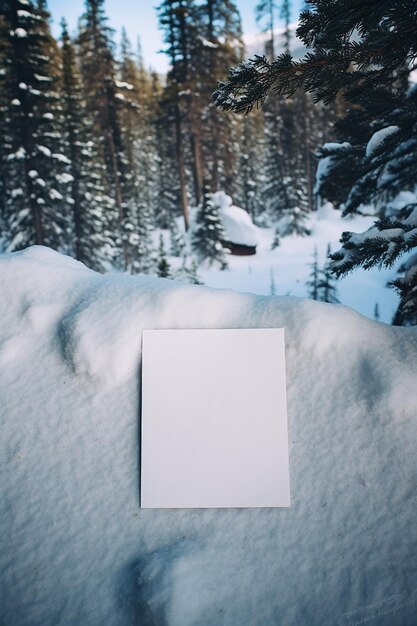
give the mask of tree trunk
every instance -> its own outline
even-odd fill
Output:
[[[120,226],[122,226],[125,218],[125,213],[123,205],[122,193],[121,189],[115,147],[113,137],[111,130],[107,130],[107,136],[113,179],[115,187],[115,199],[119,217]],[[122,245],[125,270],[127,270],[129,266],[129,256],[127,243],[124,240],[122,231]]]
[[[175,104],[175,120],[176,142],[176,153],[180,183],[181,208],[182,210],[184,221],[185,231],[189,231],[189,216],[187,194],[185,168],[182,135],[181,114],[178,101]]]
[[[192,158],[192,166],[194,182],[194,189],[196,204],[199,204],[202,195],[202,191],[204,174],[203,170],[202,153],[200,128],[197,127],[195,118],[192,122],[191,142]]]
[[[308,103],[306,94],[303,90],[302,95],[302,111],[303,127],[304,143],[304,156],[307,188],[308,210],[313,211],[312,177],[311,166],[310,141],[310,127],[308,115]]]

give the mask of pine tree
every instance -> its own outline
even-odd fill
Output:
[[[268,38],[265,44],[265,55],[272,61],[275,57],[274,33],[275,27],[276,17],[278,9],[278,3],[274,0],[260,0],[255,8],[256,21],[262,26],[262,32],[267,33],[268,34]]]
[[[109,189],[114,200],[118,216],[118,231],[117,243],[122,255],[121,265],[126,269],[131,268],[131,259],[128,242],[130,225],[132,221],[129,212],[133,201],[130,193],[129,184],[131,177],[128,167],[122,133],[120,115],[120,109],[124,96],[117,87],[116,68],[113,54],[112,31],[108,26],[103,6],[105,0],[85,0],[86,10],[81,19],[78,41],[81,71],[87,110],[92,119],[95,138],[102,144]]]
[[[250,116],[245,116],[242,122],[240,149],[239,166],[236,184],[237,189],[236,200],[238,205],[243,207],[251,215],[252,219],[256,221],[263,211],[264,207],[261,197],[262,183],[262,171],[263,143],[264,139],[263,134],[263,123],[262,114]]]
[[[154,147],[154,137],[151,117],[150,104],[151,91],[150,80],[143,67],[138,67],[133,58],[130,42],[123,28],[121,46],[121,60],[116,84],[120,101],[119,110],[120,129],[123,143],[127,174],[124,183],[125,194],[127,198],[124,222],[123,224],[125,245],[128,250],[131,271],[147,273],[152,269],[152,229],[154,202],[154,185],[156,158]]]
[[[195,226],[192,235],[191,243],[200,263],[207,260],[210,266],[215,262],[219,263],[222,269],[227,268],[226,254],[222,244],[225,240],[225,234],[218,210],[208,187],[206,186],[202,202],[198,208],[196,217]]]
[[[357,0],[335,0],[330,2],[319,0],[309,0],[309,10],[301,11],[297,36],[310,51],[299,61],[284,53],[270,63],[265,56],[257,56],[231,69],[227,81],[220,84],[215,96],[217,104],[226,110],[245,111],[252,109],[256,103],[262,104],[270,91],[290,97],[299,87],[314,94],[316,99],[331,103],[340,91],[349,99],[353,94],[366,89],[372,90],[384,84],[392,84],[393,75],[398,76],[399,69],[407,66],[416,57],[415,20],[415,0],[405,0],[399,3],[394,0],[383,0],[377,3],[362,3],[358,5]],[[361,36],[359,42],[350,36],[357,30]]]
[[[186,247],[186,243],[184,235],[180,230],[178,225],[175,219],[172,219],[170,225],[171,253],[172,256],[181,257],[185,256]]]
[[[288,179],[286,179],[286,168],[285,159],[281,137],[282,118],[279,114],[277,106],[266,106],[264,119],[265,137],[262,176],[263,181],[262,192],[262,202],[270,219],[275,222],[280,218],[285,210],[290,206],[289,197]]]
[[[297,193],[291,194],[292,188],[289,187],[290,192],[289,193],[290,197],[294,197],[293,205],[287,210],[283,210],[277,225],[275,235],[275,241],[281,237],[292,235],[296,235],[305,236],[310,235],[310,230],[306,224],[306,220],[308,219],[308,214],[302,205],[302,203],[297,204]]]
[[[155,222],[158,227],[164,229],[169,228],[173,216],[183,215],[181,200],[180,178],[178,174],[178,164],[176,160],[176,155],[178,146],[175,135],[175,107],[165,91],[161,88],[159,79],[155,73],[152,77],[153,87],[152,91],[155,95],[156,105],[151,123],[154,129],[156,154],[155,165]]]
[[[271,246],[271,250],[273,250],[280,246],[281,242],[280,236],[279,229],[275,229],[273,240]]]
[[[308,296],[314,300],[318,301],[320,293],[319,294],[320,284],[320,272],[318,262],[318,253],[316,245],[314,249],[313,260],[311,264],[310,263],[311,270],[308,281],[305,283],[308,288]]]
[[[191,93],[189,89],[190,67],[190,56],[194,41],[195,31],[193,25],[194,10],[190,0],[163,0],[158,8],[160,26],[164,33],[164,39],[168,46],[166,52],[170,59],[171,67],[167,77],[167,82],[164,92],[165,108],[168,114],[168,118],[172,123],[174,130],[176,159],[180,184],[181,207],[186,231],[189,227],[188,193],[185,157],[184,132],[184,114],[190,112],[190,97]],[[200,159],[196,152],[193,164],[195,191],[197,196],[200,183]],[[193,133],[194,151],[198,149],[195,135]],[[194,121],[194,110],[191,117]]]
[[[154,226],[151,214],[146,204],[140,204],[137,208],[137,221],[136,228],[130,227],[130,233],[128,241],[129,246],[132,253],[132,264],[131,271],[134,273],[140,273],[149,274],[153,272],[155,264],[154,259],[154,253],[153,238]]]
[[[282,138],[284,102],[278,100],[269,100],[264,107],[264,130],[265,140],[263,144],[263,161],[262,178],[263,182],[261,193],[262,202],[270,221],[275,222],[289,205],[289,199],[285,180],[286,168]],[[261,0],[256,7],[255,12],[257,22],[263,26],[263,31],[269,34],[264,46],[265,54],[271,61],[275,56],[275,47],[274,36],[276,14],[278,10],[278,4],[273,0]],[[280,235],[277,228],[272,246],[273,249],[279,246]]]
[[[263,171],[264,183],[263,192],[264,204],[272,221],[276,224],[275,240],[294,234],[303,236],[311,234],[306,224],[309,213],[309,209],[303,155],[300,151],[301,137],[302,133],[298,125],[294,109],[294,102],[278,102],[278,109],[266,107],[265,118],[265,161]]]
[[[69,170],[71,178],[72,217],[73,229],[73,250],[75,257],[91,268],[99,271],[107,268],[112,259],[111,252],[113,245],[111,231],[114,220],[114,202],[105,192],[105,167],[99,146],[95,143],[82,94],[82,87],[77,65],[75,50],[68,33],[65,21],[62,21],[62,42],[63,110],[70,162]]]
[[[326,261],[324,267],[320,273],[320,277],[318,286],[319,294],[319,300],[328,303],[339,303],[335,281],[331,268],[331,249],[329,244],[327,248],[327,252]]]
[[[369,230],[360,234],[345,232],[341,238],[342,248],[333,255],[332,270],[339,277],[358,267],[370,268],[376,266],[392,267],[404,253],[410,256],[397,269],[403,275],[390,283],[400,296],[400,302],[392,323],[404,325],[417,323],[417,307],[416,280],[417,256],[414,251],[417,245],[417,200],[414,192],[417,181],[417,141],[412,130],[417,124],[417,90],[412,88],[403,94],[379,88],[368,95],[369,103],[374,105],[374,119],[371,127],[364,128],[357,124],[358,132],[362,133],[356,145],[348,142],[322,149],[321,154],[324,158],[324,171],[317,189],[322,195],[338,197],[342,205],[344,215],[360,212],[369,205],[374,206],[378,216],[377,220]],[[363,95],[361,99],[364,119],[368,120],[371,113]],[[340,183],[338,192],[330,181],[332,173],[336,184]],[[404,191],[409,192],[406,201],[400,201]],[[345,119],[352,124],[353,112]],[[348,174],[344,180],[344,172],[349,168]]]
[[[232,0],[208,0],[198,3],[193,0],[164,0],[159,7],[159,18],[164,34],[171,66],[161,101],[161,109],[165,116],[163,123],[166,135],[175,137],[175,159],[180,191],[180,200],[186,228],[188,228],[188,200],[195,205],[199,203],[202,193],[203,180],[207,180],[212,191],[224,189],[233,195],[236,190],[236,174],[240,135],[240,123],[216,109],[212,100],[212,93],[216,82],[222,75],[224,65],[240,61],[243,48],[240,18],[236,5]]]
[[[64,133],[61,107],[60,56],[58,47],[50,32],[48,22],[49,16],[43,2],[36,8],[32,2],[16,0],[5,0],[0,7],[1,25],[3,29],[1,57],[2,64],[0,76],[1,95],[0,100],[2,119],[0,131],[2,135],[1,162],[2,219],[6,227],[6,245],[9,252],[34,244],[42,244],[64,251],[69,251],[71,235],[68,186],[71,180]]]
[[[197,123],[200,129],[200,137],[202,156],[202,174],[213,192],[223,189],[232,196],[236,190],[236,178],[235,174],[238,164],[238,154],[240,135],[240,125],[238,120],[226,115],[215,107],[212,98],[212,93],[216,83],[222,76],[224,66],[240,61],[243,49],[240,14],[233,0],[206,0],[197,6],[196,19],[197,43],[191,56],[192,82],[196,105],[199,117]]]
[[[322,155],[328,159],[319,172],[318,192],[323,193],[322,181],[329,181],[331,172],[336,182],[326,184],[326,194],[335,194],[347,213],[357,212],[363,205],[376,204],[381,217],[369,231],[361,234],[345,233],[342,237],[343,248],[333,255],[332,271],[338,276],[358,267],[391,266],[402,255],[411,252],[417,245],[417,202],[413,200],[400,208],[390,208],[390,203],[401,190],[413,191],[417,182],[417,142],[413,129],[417,123],[417,88],[407,89],[407,75],[414,65],[417,54],[415,1],[405,0],[400,3],[390,0],[374,3],[359,3],[355,0],[337,0],[330,2],[312,0],[308,3],[314,10],[302,11],[297,34],[310,50],[300,62],[285,54],[270,63],[265,57],[257,57],[231,70],[228,81],[219,86],[216,96],[217,103],[224,108],[239,111],[249,110],[257,103],[262,103],[270,89],[289,97],[300,87],[326,103],[333,101],[339,93],[360,107],[357,116],[353,112],[346,118],[350,125],[353,119],[360,122],[359,130],[364,131],[358,146],[348,142],[336,152],[329,146]],[[405,274],[392,283],[400,294],[400,304],[394,322],[411,325],[417,321],[417,255],[413,254],[400,268]],[[365,124],[370,118],[373,123],[366,134]]]
[[[270,271],[270,294],[271,296],[275,296],[276,294],[276,287],[275,276],[273,268],[271,266]]]
[[[290,48],[291,34],[290,30],[291,12],[291,0],[282,0],[280,16],[284,21],[284,53],[288,55],[290,54]]]
[[[198,274],[198,268],[196,260],[193,258],[190,265],[187,276],[188,282],[192,284],[202,285],[203,283],[201,279]]]
[[[163,236],[161,233],[159,243],[159,252],[157,268],[157,276],[161,278],[171,278],[171,269],[168,261],[166,255],[165,247],[164,242]]]
[[[8,68],[8,60],[13,56],[12,47],[9,35],[10,28],[7,23],[4,13],[0,10],[0,233],[6,232],[6,218],[7,220],[6,210],[7,168],[6,170],[9,146],[7,144],[7,138],[9,131],[9,125],[10,121],[9,112],[9,96],[7,86],[7,80],[9,79]]]
[[[168,228],[173,214],[179,214],[180,200],[178,184],[175,172],[176,168],[175,157],[175,141],[172,137],[172,130],[167,121],[167,116],[163,110],[161,100],[162,89],[158,75],[145,70],[142,57],[140,57],[140,64],[135,67],[135,88],[134,93],[136,105],[134,109],[135,115],[135,120],[133,125],[134,135],[131,140],[133,161],[131,168],[134,173],[135,188],[140,213],[140,206],[146,205],[150,220],[157,227],[164,229]]]
[[[202,280],[198,274],[198,265],[194,257],[189,258],[189,257],[184,256],[182,266],[177,272],[175,276],[178,280],[186,282],[192,284],[199,285],[203,284]]]
[[[265,103],[264,114],[265,135],[263,177],[264,183],[262,193],[264,205],[271,221],[276,224],[276,228],[272,248],[278,247],[281,237],[293,234],[306,235],[310,232],[305,224],[309,209],[304,156],[299,147],[305,139],[306,133],[305,123],[301,129],[299,120],[305,117],[298,110],[298,101],[294,98],[287,101],[281,99],[270,99]],[[290,40],[289,20],[290,16],[290,2],[284,2],[281,7],[281,15],[284,19],[286,25],[285,36],[285,46],[289,52]],[[273,2],[262,2],[263,9],[268,9],[269,24],[272,29],[274,12],[277,8]],[[264,54],[269,54],[267,45]],[[271,39],[271,50],[275,50]],[[269,35],[273,38],[273,29]]]

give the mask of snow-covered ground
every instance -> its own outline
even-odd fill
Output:
[[[0,499],[1,583],[0,622],[8,626],[247,626],[313,626],[369,624],[415,626],[417,611],[417,526],[415,522],[417,369],[417,328],[396,328],[368,320],[350,309],[291,297],[265,297],[187,285],[168,280],[120,275],[97,275],[80,264],[49,249],[39,247],[0,257],[0,304],[1,490]],[[286,334],[291,500],[290,509],[192,510],[139,510],[139,416],[141,331],[145,328],[197,328],[284,327]],[[233,259],[242,276],[250,261],[255,279],[255,260]],[[284,256],[285,246],[270,255]],[[276,272],[278,286],[286,280]],[[300,255],[306,240],[300,240]]]
[[[228,260],[229,270],[222,271],[217,267],[199,268],[199,275],[205,284],[212,287],[229,288],[244,292],[250,292],[260,295],[270,295],[272,281],[275,286],[275,294],[280,295],[291,295],[304,297],[308,295],[307,281],[313,259],[314,248],[317,246],[320,268],[324,265],[329,242],[333,252],[340,248],[339,240],[343,231],[364,232],[374,223],[375,218],[356,216],[352,219],[342,219],[339,211],[326,204],[313,215],[309,222],[312,233],[309,237],[294,236],[282,238],[280,246],[274,250],[270,249],[274,238],[274,229],[260,228],[259,232],[261,240],[255,256],[245,257],[230,256]],[[398,297],[392,289],[386,287],[387,282],[397,277],[395,269],[379,271],[377,268],[369,271],[359,270],[342,279],[335,281],[340,302],[371,318],[374,317],[375,306],[377,303],[381,320],[390,323],[398,303]]]

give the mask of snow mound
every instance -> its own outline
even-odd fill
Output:
[[[258,246],[260,239],[259,230],[252,220],[247,211],[232,204],[232,198],[222,191],[213,194],[213,200],[219,208],[219,214],[221,218],[226,235],[227,240],[235,244],[250,246]]]
[[[44,248],[38,247],[0,257],[0,383],[2,427],[1,452],[0,536],[2,548],[0,622],[17,626],[129,625],[216,626],[291,624],[314,626],[371,622],[384,626],[416,624],[417,600],[415,488],[417,477],[415,458],[417,390],[417,331],[374,323],[346,308],[289,297],[262,297],[181,284],[162,279],[96,274],[75,261]],[[289,510],[255,509],[229,510],[139,510],[139,429],[141,334],[143,328],[198,328],[285,327],[286,335],[291,487],[292,505]]]

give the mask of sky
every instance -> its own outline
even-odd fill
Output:
[[[159,51],[164,47],[161,33],[158,28],[158,22],[155,7],[159,4],[159,0],[105,0],[105,10],[109,20],[109,25],[116,29],[115,42],[119,41],[121,28],[125,26],[134,48],[135,48],[137,39],[139,35],[143,51],[145,64],[160,72],[165,72],[167,68],[167,57]],[[59,23],[62,17],[66,17],[69,27],[70,33],[76,34],[78,19],[84,10],[84,0],[49,0],[48,4],[53,20],[52,27],[54,35],[58,37],[60,33]],[[244,34],[257,32],[259,28],[256,23],[254,13],[258,0],[237,0],[237,4],[241,14]],[[296,20],[300,6],[305,3],[300,0],[293,0],[292,21]]]

